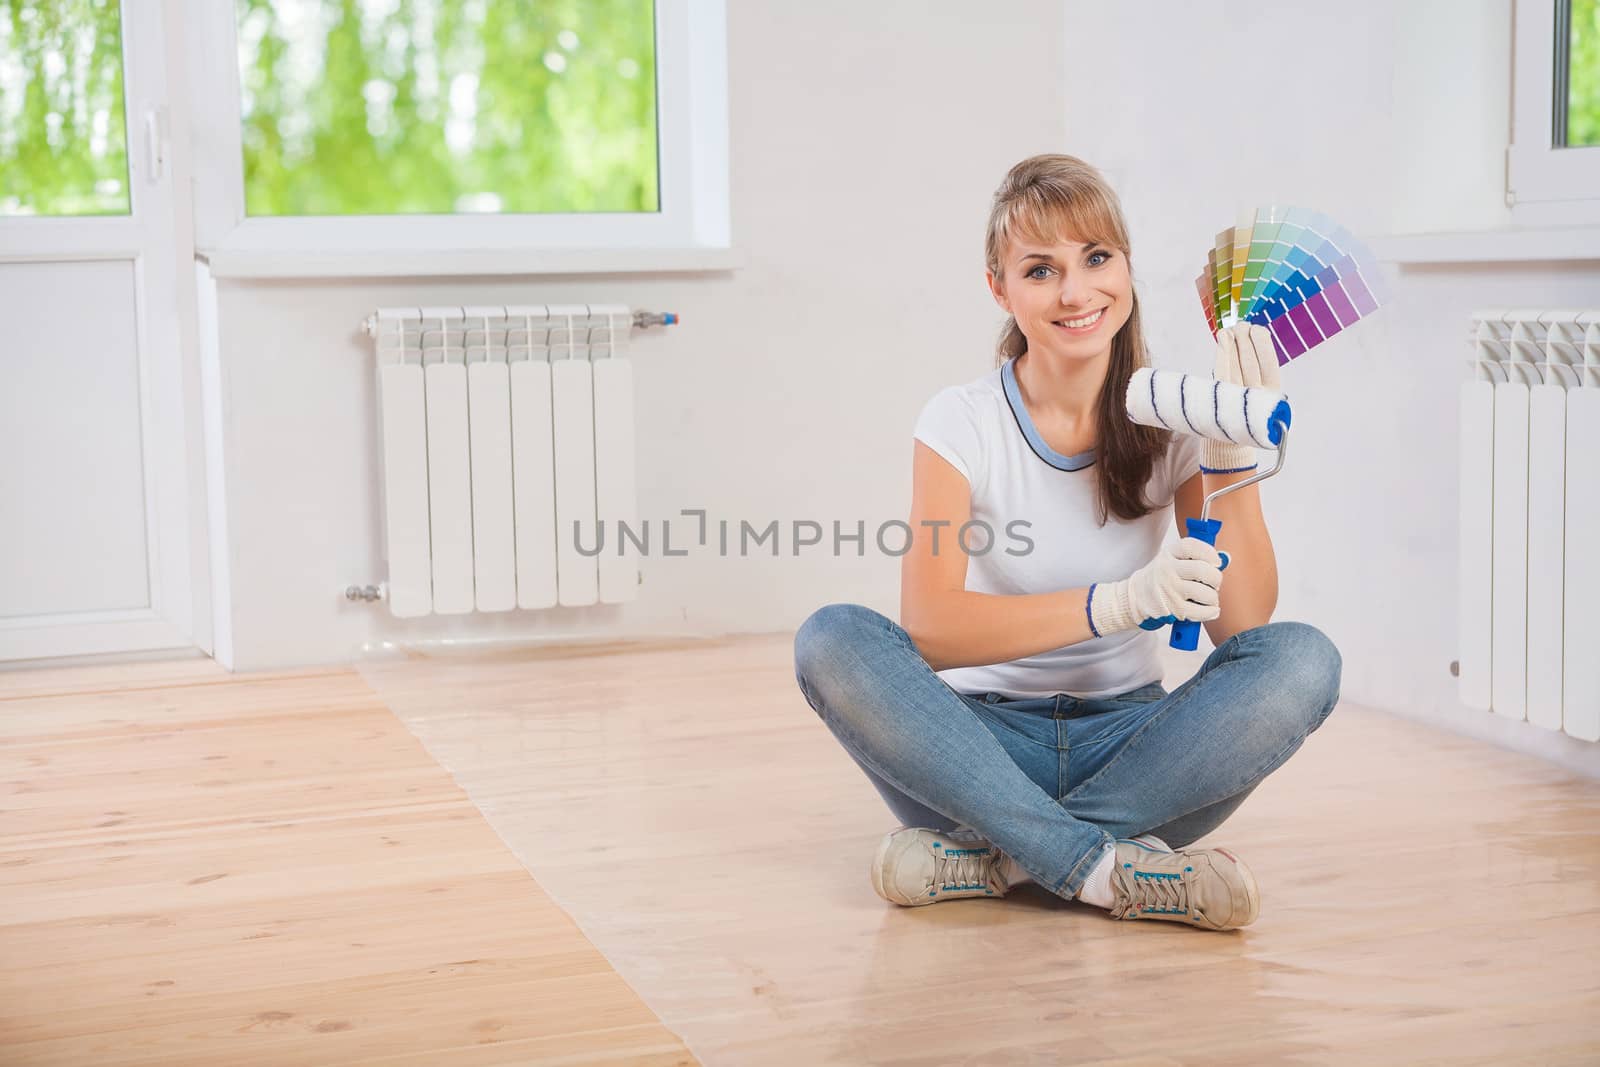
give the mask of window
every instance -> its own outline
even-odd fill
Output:
[[[237,0],[245,201],[247,216],[521,213],[654,212],[659,206],[652,0],[586,0],[581,4],[528,4],[523,0],[424,0],[354,3],[331,0]]]
[[[123,78],[121,17],[118,0],[57,0],[43,5],[10,4],[0,8],[0,215],[74,216],[130,214]]]
[[[393,253],[468,255],[462,269],[482,268],[471,252],[497,253],[510,271],[523,253],[722,249],[728,246],[725,0],[590,0],[529,4],[521,0],[196,0],[197,36],[209,44],[194,57],[197,245],[205,257],[387,257]],[[612,269],[629,269],[613,254]]]
[[[1508,201],[1518,221],[1540,224],[1600,222],[1600,0],[1518,0],[1515,17],[1514,96],[1512,143],[1508,155]]]
[[[1557,6],[1553,143],[1561,147],[1600,147],[1600,0],[1569,0]]]

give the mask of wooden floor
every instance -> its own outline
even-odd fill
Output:
[[[795,689],[787,635],[659,646],[408,656],[341,673],[238,681],[152,677],[133,690],[54,695],[47,685],[0,702],[7,803],[0,826],[0,1062],[462,1063],[619,1061],[688,1062],[673,1033],[705,1064],[893,1064],[1600,1063],[1600,786],[1538,761],[1347,704],[1209,840],[1241,851],[1263,885],[1262,918],[1247,930],[1222,935],[1157,923],[1122,923],[1029,886],[1006,897],[899,910],[872,895],[866,865],[893,817]],[[51,684],[92,690],[84,673]],[[442,766],[431,768],[398,719]]]
[[[0,675],[0,1064],[271,1064],[689,1064],[695,1061],[533,880],[450,779],[353,671],[232,678],[207,661]]]
[[[1347,704],[1209,840],[1239,848],[1262,882],[1263,914],[1248,930],[1222,934],[1150,922],[1121,923],[1028,885],[1001,901],[970,900],[902,910],[877,899],[868,882],[869,857],[893,818],[796,689],[790,638],[775,635],[648,651],[439,656],[363,666],[363,674],[465,788],[495,828],[657,1014],[705,1064],[919,1064],[1600,1063],[1600,786],[1536,760]]]

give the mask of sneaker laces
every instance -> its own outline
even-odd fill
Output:
[[[1115,914],[1119,919],[1131,911],[1148,911],[1171,914],[1189,914],[1188,885],[1181,878],[1167,877],[1140,878],[1131,873],[1127,875],[1127,899]]]
[[[941,889],[981,887],[988,884],[989,868],[992,864],[994,855],[992,848],[968,850],[960,847],[954,851],[971,851],[968,855],[950,855],[948,850],[936,854],[933,884]],[[953,840],[952,844],[961,844]]]

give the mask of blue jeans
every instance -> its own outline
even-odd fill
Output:
[[[866,774],[903,825],[945,830],[973,828],[1014,859],[1040,885],[1066,898],[1076,895],[1105,844],[1149,832],[1180,848],[1214,829],[1327,718],[1338,699],[1341,657],[1327,636],[1303,622],[1276,622],[1236,634],[1211,653],[1194,676],[1169,695],[1158,682],[1111,698],[1081,699],[1067,695],[1023,699],[957,693],[938,677],[897,622],[861,605],[838,603],[816,610],[795,636],[796,679],[809,704]]]

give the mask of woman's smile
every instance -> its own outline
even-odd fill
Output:
[[[1055,320],[1053,325],[1067,334],[1076,336],[1091,333],[1105,320],[1104,307],[1079,317]]]

